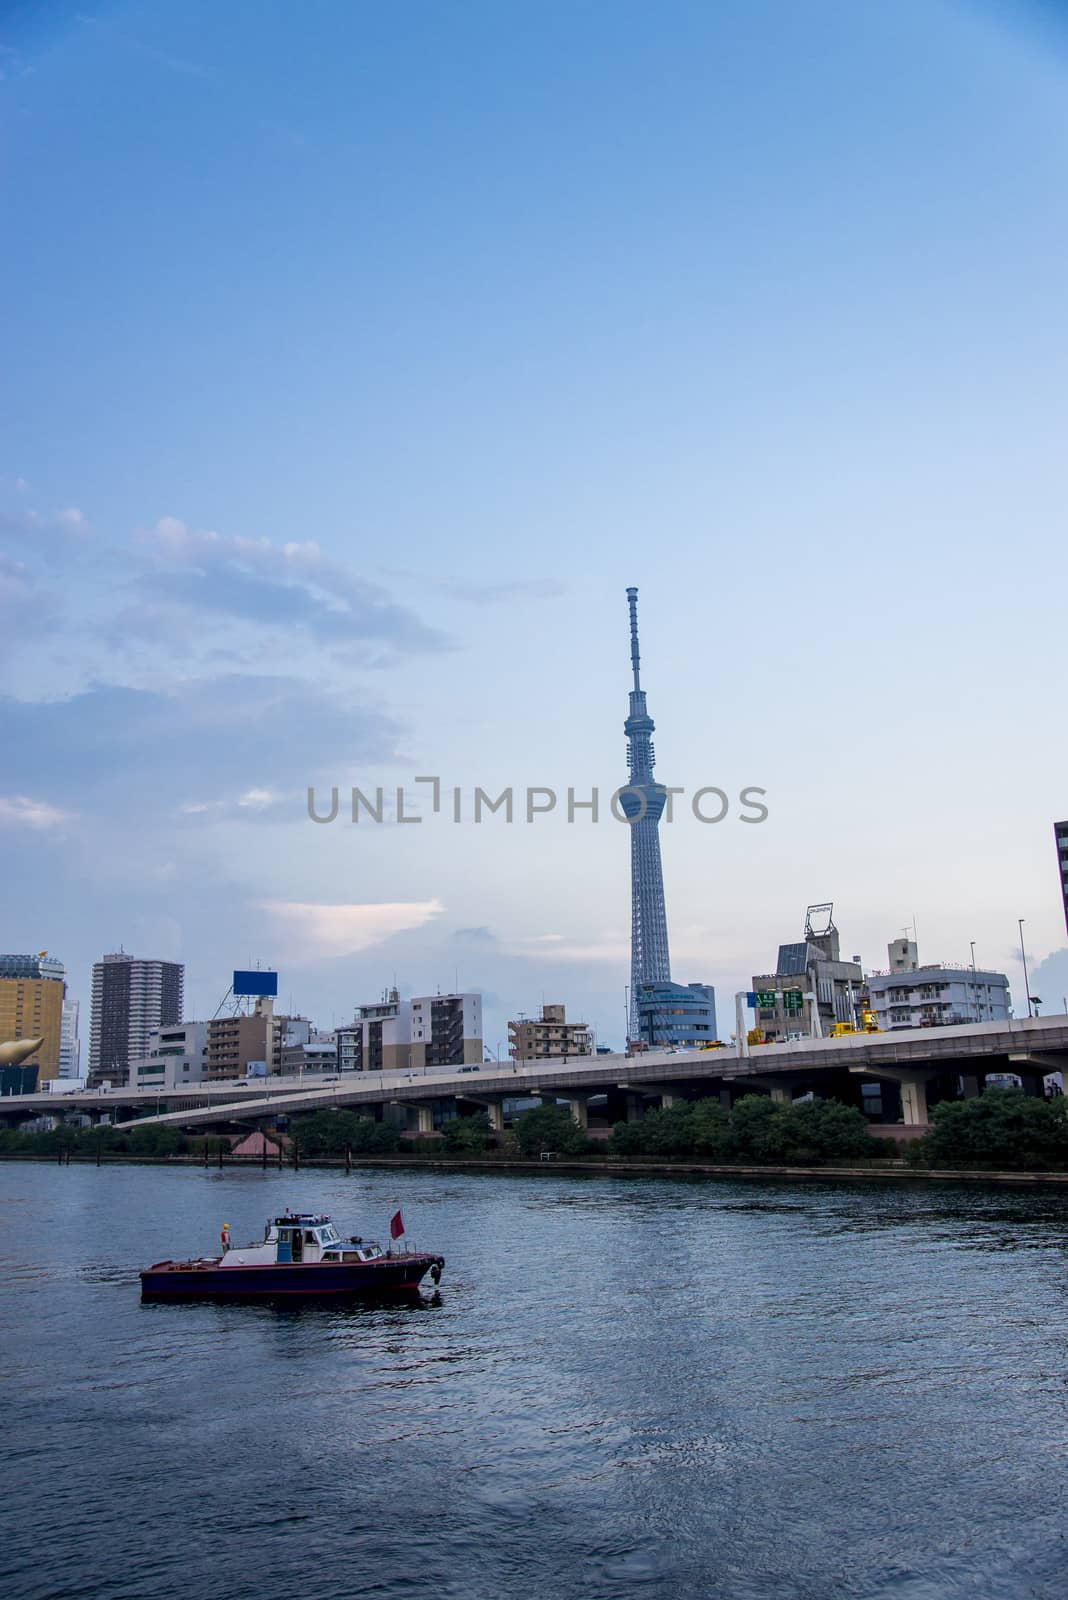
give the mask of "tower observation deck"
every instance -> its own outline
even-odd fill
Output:
[[[638,994],[642,985],[670,980],[670,963],[658,825],[665,805],[665,791],[653,778],[655,754],[652,738],[655,726],[647,710],[645,694],[640,685],[640,659],[637,617],[637,588],[627,588],[633,682],[629,698],[629,715],[624,725],[628,746],[629,781],[618,802],[630,822],[631,850],[632,929],[631,982],[629,1012],[631,1038],[638,1035]]]

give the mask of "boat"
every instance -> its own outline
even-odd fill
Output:
[[[211,1297],[264,1299],[273,1297],[359,1295],[374,1299],[415,1295],[427,1274],[435,1286],[441,1279],[444,1257],[393,1246],[386,1250],[356,1235],[343,1239],[329,1216],[288,1212],[268,1219],[263,1241],[236,1248],[230,1244],[228,1225],[222,1229],[223,1252],[218,1256],[156,1262],[140,1272],[142,1298],[154,1300]]]

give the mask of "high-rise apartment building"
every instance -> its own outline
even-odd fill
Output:
[[[62,1008],[61,1029],[58,1076],[66,1081],[79,1079],[81,1060],[79,1029],[80,1001],[75,1000],[64,1000]]]
[[[24,1064],[24,1068],[37,1068],[37,1082],[47,1082],[59,1076],[60,1066],[63,1006],[66,989],[64,964],[44,951],[37,955],[0,955],[0,1043],[41,1038],[42,1044]]]
[[[127,1084],[131,1065],[147,1057],[154,1028],[181,1022],[184,985],[184,965],[175,962],[136,958],[121,951],[105,955],[93,968],[88,1074],[90,1085],[108,1081],[118,1084]]]
[[[1068,820],[1054,823],[1055,837],[1060,875],[1062,898],[1066,922],[1068,928]]]

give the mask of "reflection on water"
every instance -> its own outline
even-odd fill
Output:
[[[0,1576],[4,1596],[240,1597],[395,1595],[524,1597],[718,1596],[733,1600],[940,1600],[1062,1596],[1064,1548],[1058,1481],[1068,1437],[1068,1210],[1059,1192],[767,1182],[369,1173],[292,1173],[38,1166],[0,1163],[0,1359],[4,1380],[4,1523]],[[326,1210],[362,1234],[382,1233],[398,1204],[419,1244],[448,1258],[442,1288],[412,1303],[141,1304],[137,1268],[168,1255],[210,1250],[224,1219],[241,1238],[282,1207]]]

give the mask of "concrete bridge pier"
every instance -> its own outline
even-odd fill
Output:
[[[565,1102],[573,1120],[579,1128],[586,1130],[588,1126],[588,1109],[587,1104],[588,1096],[584,1094],[578,1095],[569,1095]]]
[[[900,1088],[903,1116],[905,1125],[927,1124],[929,1120],[927,1100],[926,1081],[917,1078],[910,1081],[901,1080]]]
[[[889,1080],[899,1084],[903,1121],[906,1126],[927,1126],[930,1122],[927,1095],[928,1084],[939,1076],[937,1070],[923,1070],[911,1071],[906,1068],[880,1066],[877,1074],[865,1069],[850,1068],[851,1072],[863,1077]]]
[[[471,1095],[466,1097],[470,1102],[486,1112],[491,1131],[499,1135],[504,1133],[504,1107],[503,1098],[491,1098]]]
[[[572,1118],[580,1128],[586,1129],[588,1125],[587,1106],[588,1094],[565,1093],[539,1093],[542,1104],[555,1107],[563,1103],[567,1108]]]
[[[625,1120],[629,1123],[640,1121],[644,1113],[644,1102],[641,1094],[626,1092],[625,1097]]]
[[[620,1085],[619,1088],[628,1090],[628,1109],[627,1120],[639,1120],[644,1111],[643,1096],[654,1097],[658,1100],[660,1109],[668,1109],[686,1098],[677,1086],[653,1083],[633,1084],[627,1085]],[[629,1106],[631,1098],[635,1103],[635,1112],[632,1116]]]
[[[416,1132],[420,1135],[430,1135],[434,1134],[433,1117],[433,1107],[428,1103],[405,1101],[391,1101],[390,1105],[400,1107],[408,1130]]]

